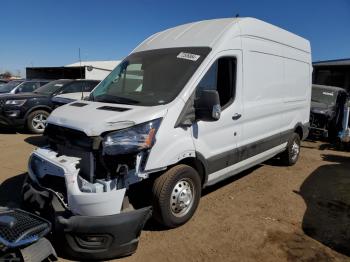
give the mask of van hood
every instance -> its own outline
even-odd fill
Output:
[[[167,106],[163,105],[150,107],[139,106],[118,104],[105,103],[89,101],[80,101],[78,102],[74,102],[60,107],[54,110],[48,118],[47,123],[77,130],[84,132],[87,136],[98,136],[107,131],[111,131],[126,128],[141,123],[165,116],[167,112]]]

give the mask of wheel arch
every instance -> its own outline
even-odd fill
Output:
[[[181,160],[173,165],[171,166],[175,166],[180,164],[184,164],[189,166],[195,169],[198,173],[200,177],[202,185],[202,187],[206,184],[208,176],[207,171],[207,167],[205,159],[201,154],[197,153],[196,152],[196,157],[189,157],[181,159]]]
[[[304,139],[304,129],[302,123],[297,123],[294,128],[293,130],[294,132],[295,133],[299,135],[300,140]]]
[[[26,122],[29,115],[30,114],[35,111],[42,110],[46,111],[50,114],[52,112],[52,108],[51,108],[48,106],[39,105],[34,107],[33,107],[26,112],[25,116]]]

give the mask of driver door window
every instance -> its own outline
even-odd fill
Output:
[[[220,104],[223,108],[227,106],[234,101],[235,93],[236,71],[236,59],[232,57],[222,57],[215,61],[200,82],[197,87],[196,93],[196,97],[200,96],[200,92],[204,90],[215,90],[218,92],[220,100]]]

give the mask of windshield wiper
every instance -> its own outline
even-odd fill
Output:
[[[94,101],[110,103],[128,104],[138,104],[139,102],[139,101],[132,99],[123,97],[107,95],[99,95],[101,96],[94,97]]]

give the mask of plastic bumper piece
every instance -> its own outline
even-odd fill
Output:
[[[136,251],[138,244],[140,234],[146,222],[151,217],[151,207],[144,208],[114,215],[104,216],[74,216],[67,218],[60,216],[56,218],[57,234],[55,237],[62,252],[70,258],[82,260],[102,260],[130,255]]]

